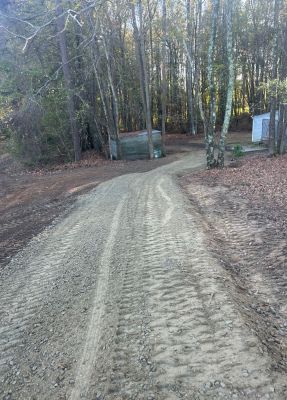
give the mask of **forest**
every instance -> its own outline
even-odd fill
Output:
[[[164,149],[165,132],[175,132],[190,135],[205,133],[207,167],[211,168],[224,165],[225,142],[231,120],[237,122],[242,115],[251,116],[270,110],[270,155],[284,152],[284,138],[287,121],[285,103],[287,95],[287,2],[283,0],[46,0],[0,0],[0,132],[7,139],[10,152],[30,164],[47,163],[70,160],[80,160],[83,152],[92,149],[109,157],[109,143],[111,139],[119,142],[121,133],[147,129],[150,159],[153,157],[151,129],[160,129]],[[275,114],[280,104],[282,114],[279,141],[275,141]]]

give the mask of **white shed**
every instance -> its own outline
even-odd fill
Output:
[[[252,138],[252,142],[258,142],[268,140],[269,136],[270,111],[269,113],[265,113],[260,115],[257,115],[253,117]],[[276,115],[276,130],[279,117],[279,113],[277,110]]]

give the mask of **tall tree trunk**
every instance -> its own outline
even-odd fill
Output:
[[[277,150],[278,154],[283,154],[285,151],[286,137],[287,117],[287,104],[280,104],[279,111],[278,131]]]
[[[204,131],[204,136],[206,136],[206,129],[207,125],[206,121],[206,117],[203,109],[202,98],[200,90],[200,67],[201,63],[200,50],[200,45],[199,40],[202,27],[202,6],[203,0],[196,0],[196,19],[195,42],[195,75],[194,86],[195,102],[200,114],[200,117],[202,120]],[[196,121],[196,130],[198,124]]]
[[[127,85],[122,85],[122,118],[124,126],[124,128],[128,130],[128,131],[132,131],[133,127],[132,122],[132,114],[131,109],[130,98]],[[120,42],[121,62],[121,74],[125,74],[127,69],[127,62],[126,57],[127,51],[125,41],[125,28],[123,32],[122,31],[120,26],[119,31]]]
[[[132,20],[134,33],[135,43],[137,48],[139,65],[140,67],[140,79],[142,96],[145,114],[147,133],[148,142],[149,158],[152,159],[154,158],[153,142],[152,137],[152,130],[151,109],[151,105],[149,83],[148,79],[146,59],[145,52],[144,35],[143,28],[143,20],[142,1],[138,0],[139,18],[139,29],[137,25],[135,5],[133,1],[130,1],[130,6],[132,13]]]
[[[65,18],[63,14],[62,0],[55,0],[56,12],[56,22],[58,35],[58,39],[61,57],[64,78],[67,95],[67,105],[69,117],[70,127],[71,134],[73,142],[74,152],[75,161],[79,161],[81,157],[81,149],[80,136],[77,125],[75,106],[74,98],[73,87],[69,64],[67,48],[67,43],[65,29]]]
[[[209,94],[210,98],[209,109],[209,119],[207,128],[206,141],[206,148],[207,168],[215,168],[216,162],[214,155],[214,141],[216,117],[216,93],[214,71],[214,60],[215,44],[217,29],[218,18],[219,8],[219,0],[212,0],[212,7],[211,28],[209,44],[208,53],[208,74]]]
[[[221,135],[219,143],[218,162],[219,167],[224,167],[225,144],[226,136],[228,131],[232,109],[232,102],[234,86],[234,78],[235,80],[234,72],[233,49],[233,0],[225,0],[226,14],[226,33],[228,65],[228,79],[227,98],[226,103],[224,120],[222,128]]]
[[[281,36],[280,46],[281,50],[281,56],[280,75],[280,79],[286,79],[287,75],[287,16],[285,11],[283,18]]]
[[[111,145],[111,138],[113,134],[113,127],[111,127],[110,120],[108,112],[107,103],[102,86],[97,67],[97,61],[93,55],[92,56],[92,60],[94,71],[100,95],[102,105],[107,126],[106,125],[107,130],[109,147],[110,155],[111,160],[112,158]]]
[[[156,99],[155,102],[156,107],[155,108],[156,117],[157,125],[160,130],[162,129],[162,41],[157,44],[156,50],[155,65],[156,72],[155,70],[155,91],[156,93],[154,94]]]
[[[152,5],[150,4],[150,0],[147,0],[146,4],[147,4],[148,23],[149,25],[149,50],[150,56],[146,57],[147,61],[147,71],[149,71],[150,98],[151,116],[152,126],[154,123],[154,113],[156,109],[155,82],[156,77],[154,73],[154,68],[155,64],[154,59],[153,31],[152,10]]]
[[[284,155],[282,154],[286,153],[287,134],[287,105],[285,105],[284,116],[282,132],[282,136],[279,150],[279,154]]]
[[[115,86],[113,80],[111,69],[111,59],[107,46],[103,31],[102,34],[102,41],[105,55],[107,63],[108,80],[112,95],[113,116],[114,128],[114,132],[115,138],[117,145],[117,159],[121,159],[122,157],[122,152],[120,138],[119,121],[118,100],[116,91]]]
[[[161,62],[162,82],[162,93],[161,97],[162,109],[162,130],[161,134],[162,148],[162,153],[164,157],[166,154],[165,144],[166,126],[166,114],[167,92],[167,78],[166,74],[167,54],[166,48],[167,44],[167,19],[166,0],[162,0],[162,58]]]
[[[195,135],[194,116],[193,88],[193,67],[192,63],[187,60],[186,67],[186,73],[187,93],[188,115],[188,133],[194,135]],[[186,7],[187,29],[187,48],[190,55],[191,61],[193,58],[192,32],[191,13],[191,0],[186,0]]]
[[[276,144],[275,140],[276,134],[276,110],[277,106],[276,95],[272,93],[270,100],[270,113],[269,132],[269,155],[271,156],[275,155],[276,151]],[[271,89],[274,90],[274,89],[275,88]]]
[[[272,87],[270,99],[270,113],[269,136],[269,155],[271,156],[275,155],[276,151],[276,107],[277,109],[276,82],[272,83]],[[274,81],[277,77],[278,52],[278,38],[276,34],[274,34],[273,43],[273,52],[272,63],[273,61],[272,70],[272,80]],[[273,27],[276,32],[278,27],[279,13],[279,0],[274,0],[273,19]]]

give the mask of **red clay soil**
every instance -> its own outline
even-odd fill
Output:
[[[182,177],[182,183],[190,198],[198,206],[209,239],[207,244],[221,262],[226,271],[229,278],[226,284],[233,296],[250,329],[256,333],[262,342],[262,351],[268,351],[275,361],[273,368],[287,371],[287,200],[287,155],[275,158],[269,158],[265,155],[244,158],[236,168],[228,167],[222,170],[204,171]]]

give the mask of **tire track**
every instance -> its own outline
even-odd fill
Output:
[[[76,295],[83,293],[81,289],[79,294],[77,287],[78,283],[74,288],[67,286],[64,298],[59,291],[59,286],[63,287],[66,281],[73,285],[73,275],[79,277],[83,274],[75,272],[75,261],[81,257],[81,263],[85,262],[85,243],[81,243],[81,238],[91,242],[91,224],[94,220],[93,214],[95,210],[93,196],[83,196],[78,202],[69,216],[51,228],[46,230],[32,240],[25,250],[18,254],[5,269],[1,271],[0,282],[1,301],[0,308],[0,393],[7,393],[8,388],[19,383],[27,394],[17,395],[17,398],[28,398],[27,391],[33,393],[39,383],[41,376],[38,372],[38,366],[46,363],[42,358],[38,348],[50,347],[48,338],[55,329],[53,319],[57,319],[59,324],[56,328],[55,337],[57,330],[61,331],[65,320],[66,311],[62,311],[62,318],[58,313],[59,309],[72,309],[73,305],[64,300],[71,297],[72,290],[76,290]],[[104,200],[108,206],[109,191],[113,190],[113,181],[108,185],[100,187],[97,193],[97,199],[100,205]],[[96,218],[101,224],[101,231],[105,234],[103,222],[108,212],[103,211]],[[45,314],[49,312],[46,317],[52,324],[53,329],[48,326],[49,330],[45,332]],[[40,398],[54,398],[49,390]],[[32,371],[32,381],[39,382],[33,387],[29,380]],[[62,340],[60,336],[57,340],[59,345]],[[51,368],[53,364],[47,368],[45,365],[44,370]],[[33,349],[37,349],[37,353],[33,354]],[[52,373],[50,378],[46,372],[47,379],[51,379]],[[43,355],[49,350],[43,350]],[[53,385],[60,386],[54,381]]]
[[[271,354],[278,366],[286,371],[287,350],[285,321],[287,317],[284,294],[286,294],[286,285],[284,248],[287,242],[277,240],[276,231],[273,240],[269,227],[253,219],[246,201],[236,198],[225,189],[225,203],[219,219],[215,212],[222,201],[222,190],[198,185],[193,188],[194,198],[198,202],[199,193],[201,206],[206,206],[208,213],[204,212],[204,208],[199,208],[208,225],[208,229],[211,229],[217,233],[212,241],[212,246],[217,254],[218,243],[225,248],[224,256],[219,255],[226,269],[231,271],[231,278],[238,288],[233,294],[247,322],[258,336],[263,345]],[[258,261],[260,254],[262,260]],[[211,204],[210,198],[214,199]]]
[[[270,359],[259,352],[257,338],[247,330],[235,309],[224,283],[226,278],[223,271],[214,258],[206,251],[203,234],[200,229],[199,217],[195,214],[182,213],[187,204],[184,197],[179,195],[172,180],[162,174],[152,175],[139,180],[136,184],[141,186],[141,196],[130,202],[127,221],[133,219],[133,229],[130,239],[125,242],[125,247],[118,247],[123,252],[128,247],[128,260],[121,287],[121,293],[117,295],[118,307],[117,326],[109,340],[110,351],[104,355],[108,368],[101,372],[102,364],[97,368],[98,372],[94,376],[95,388],[89,397],[109,400],[134,398],[139,399],[177,399],[185,397],[190,398],[219,398],[282,399],[280,392],[280,381],[270,371]],[[102,338],[101,346],[106,347],[107,340]],[[177,207],[170,206],[175,203]]]
[[[0,310],[1,320],[0,327],[1,331],[0,342],[0,382],[4,379],[3,375],[9,370],[9,364],[13,366],[14,349],[24,344],[21,343],[29,322],[37,313],[41,304],[41,299],[45,296],[50,284],[55,278],[61,265],[71,250],[74,238],[80,228],[80,223],[78,220],[72,228],[68,227],[60,232],[56,232],[60,235],[56,248],[54,242],[52,246],[47,245],[39,256],[29,261],[27,268],[22,267],[21,270],[8,281],[4,281],[0,286],[1,296],[1,306]],[[45,233],[41,236],[45,238]]]
[[[244,398],[260,398],[264,395],[273,395],[273,379],[269,372],[269,360],[263,358],[259,352],[256,337],[251,335],[250,339],[245,339],[247,332],[232,305],[232,299],[227,297],[224,288],[218,285],[217,273],[222,273],[221,268],[215,267],[214,271],[210,266],[216,263],[206,251],[202,242],[198,220],[194,216],[185,218],[190,224],[185,223],[182,212],[174,213],[167,227],[159,211],[162,206],[161,199],[169,199],[162,184],[161,190],[152,192],[147,218],[149,225],[147,232],[148,238],[146,248],[146,262],[149,266],[149,276],[146,282],[146,289],[149,293],[148,297],[153,316],[151,323],[153,329],[154,351],[155,355],[153,359],[157,367],[158,373],[155,378],[160,388],[160,398],[169,398],[171,390],[180,398],[184,392],[193,395],[202,391],[207,394],[206,385],[216,381],[219,387],[212,387],[210,393],[217,397],[221,393],[230,394],[231,389],[242,393]],[[163,268],[163,256],[168,257],[169,263]],[[210,302],[210,296],[216,292],[216,299]],[[246,377],[246,369],[253,372]],[[163,225],[168,233],[163,234]],[[170,200],[176,204],[178,198]],[[171,194],[176,192],[170,189]]]
[[[121,214],[125,200],[125,197],[119,204],[116,209],[111,223],[110,230],[101,260],[99,264],[97,289],[94,298],[94,302],[92,310],[86,339],[82,357],[77,368],[76,382],[69,399],[74,400],[85,397],[89,389],[94,359],[96,359],[101,332],[101,323],[104,316],[105,304],[105,298],[107,294],[108,286],[110,262],[115,241],[119,226]]]
[[[30,360],[37,360],[38,373],[32,371],[15,392],[15,399],[37,398],[43,400],[65,399],[108,400],[136,400],[216,399],[284,399],[284,377],[271,371],[271,358],[259,352],[257,338],[244,324],[236,309],[230,292],[229,277],[208,249],[200,215],[179,190],[173,175],[201,165],[201,156],[189,156],[180,161],[148,173],[123,176],[99,186],[97,190],[79,200],[76,208],[69,216],[50,231],[35,239],[32,252],[28,249],[17,261],[19,275],[3,276],[2,282],[4,307],[1,306],[0,343],[3,347],[0,364],[10,368],[10,361],[21,364],[22,370],[30,367]],[[40,331],[30,332],[38,318],[47,319]],[[13,386],[14,376],[7,381],[4,374],[5,396]],[[50,322],[54,330],[47,340],[45,330],[50,328]],[[31,332],[36,336],[29,339]]]
[[[109,340],[109,355],[108,368],[100,364],[97,368],[97,374],[93,377],[98,383],[98,390],[93,394],[97,399],[97,393],[101,393],[105,399],[111,399],[115,396],[124,399],[128,398],[135,392],[138,399],[142,398],[141,389],[138,383],[143,380],[143,373],[145,377],[143,381],[147,382],[147,372],[144,367],[147,358],[146,351],[145,329],[146,325],[146,313],[144,292],[142,290],[142,275],[144,271],[140,267],[137,258],[143,237],[142,232],[142,213],[145,208],[146,189],[141,184],[141,188],[130,194],[129,201],[127,205],[127,218],[125,221],[129,228],[127,237],[125,238],[126,248],[119,246],[118,252],[128,252],[125,256],[125,263],[126,267],[122,271],[122,283],[118,284],[114,290],[118,295],[114,300],[113,308],[117,310],[116,324]],[[102,347],[106,347],[106,344],[102,343]],[[106,341],[107,337],[102,339]],[[118,291],[120,286],[120,294]],[[116,278],[118,283],[119,278]]]
[[[167,207],[162,224],[164,229],[164,227],[170,220],[172,216],[173,210],[174,212],[174,207],[172,202],[170,198],[161,187],[161,182],[164,180],[162,179],[161,179],[157,187],[157,189],[160,193],[164,200],[166,201]]]

